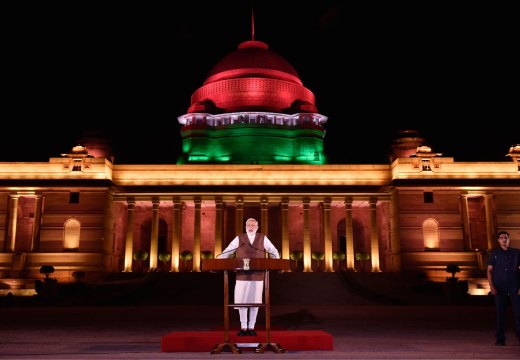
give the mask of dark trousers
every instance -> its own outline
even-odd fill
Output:
[[[505,334],[506,318],[508,299],[510,299],[512,308],[513,310],[516,335],[520,341],[520,295],[518,295],[518,291],[499,291],[495,297],[496,315],[496,332],[495,337],[497,341],[505,341]]]

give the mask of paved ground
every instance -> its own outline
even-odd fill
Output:
[[[212,330],[223,326],[222,289],[222,274],[196,273],[151,273],[135,280],[87,286],[62,287],[58,296],[51,291],[49,299],[37,297],[23,298],[0,297],[0,359],[207,359],[211,358],[276,359],[520,359],[520,347],[514,335],[511,310],[506,347],[494,346],[494,306],[490,297],[468,297],[463,288],[441,284],[409,282],[404,276],[384,273],[373,274],[321,273],[291,273],[273,274],[271,278],[271,328],[302,329],[320,329],[331,333],[334,338],[334,351],[274,353],[210,354],[206,352],[186,353],[161,353],[161,338],[173,331]],[[230,314],[231,329],[238,327],[238,313],[232,310]],[[264,311],[260,310],[257,324],[265,324]]]
[[[268,353],[219,354],[199,353],[161,353],[161,337],[173,331],[213,329],[222,323],[222,308],[218,306],[197,305],[157,306],[70,306],[66,307],[40,306],[0,306],[0,358],[5,359],[207,359],[211,358],[274,359],[520,359],[520,348],[512,329],[512,317],[508,329],[508,341],[505,347],[494,346],[494,307],[488,304],[452,305],[341,305],[281,305],[272,307],[272,325],[292,329],[322,329],[334,335],[334,351],[291,352],[282,354]],[[238,320],[235,311],[231,313],[232,327]],[[262,314],[258,323],[262,323]]]

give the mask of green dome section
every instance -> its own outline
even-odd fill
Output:
[[[231,164],[323,164],[327,162],[323,152],[323,130],[315,126],[300,127],[295,129],[282,126],[265,126],[258,124],[239,124],[231,128],[216,128],[205,125],[191,126],[182,130],[183,144],[183,155],[177,163],[182,164],[226,163]]]

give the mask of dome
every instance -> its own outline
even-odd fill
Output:
[[[291,81],[300,85],[302,84],[296,71],[285,59],[269,49],[266,43],[258,41],[247,41],[240,44],[238,49],[229,54],[217,63],[210,72],[205,84],[208,84],[216,81],[247,76],[258,76],[270,78],[277,78]]]
[[[304,87],[297,73],[290,63],[282,57],[269,49],[266,43],[259,41],[245,41],[240,44],[237,49],[224,57],[213,67],[203,85],[192,94],[191,103],[188,113],[209,113],[214,114],[245,111],[266,111],[292,114],[304,112],[313,113],[317,112],[314,95],[311,91]]]
[[[233,51],[225,56],[212,68],[202,86],[193,93],[187,114],[177,117],[181,127],[182,145],[182,154],[178,160],[179,164],[305,164],[326,164],[326,157],[323,150],[324,126],[328,118],[318,113],[315,104],[314,94],[304,86],[293,66],[282,57],[269,49],[267,43],[252,40],[243,42]]]
[[[426,147],[425,146],[426,140],[422,136],[419,131],[415,130],[401,130],[397,132],[396,136],[393,140],[392,147],[392,153],[389,160],[393,161],[398,158],[403,157],[403,158],[413,156],[422,146],[424,151]]]
[[[77,141],[85,147],[88,148],[89,154],[97,158],[104,158],[108,159],[112,162],[114,162],[114,156],[112,153],[110,142],[106,134],[100,131],[92,130],[88,130],[83,133],[81,138]]]

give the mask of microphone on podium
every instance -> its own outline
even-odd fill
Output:
[[[219,258],[220,256],[225,254],[234,252],[239,248],[244,245],[244,243],[240,243],[236,248],[228,250],[229,251],[225,251],[215,256],[215,258]]]
[[[249,242],[250,247],[258,251],[262,251],[264,253],[269,255],[271,259],[272,258],[277,258],[276,254],[270,252],[264,249],[262,249],[255,247],[250,243]]]

